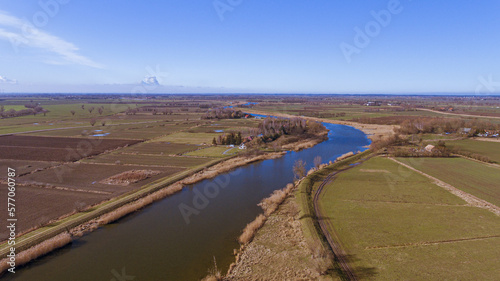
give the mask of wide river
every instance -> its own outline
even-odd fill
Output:
[[[313,161],[316,156],[321,156],[323,163],[335,160],[338,156],[351,151],[363,151],[370,142],[366,135],[353,127],[324,123],[330,131],[327,140],[311,148],[296,152],[289,152],[281,158],[262,161],[239,168],[210,180],[205,180],[184,189],[175,195],[168,197],[78,239],[69,245],[53,252],[17,270],[15,274],[7,274],[3,276],[5,280],[51,281],[108,280],[116,281],[127,280],[198,280],[206,275],[208,269],[213,267],[215,258],[218,267],[224,274],[234,260],[233,249],[240,248],[237,239],[243,228],[262,211],[257,204],[275,190],[283,188],[294,179],[292,168],[296,160],[303,159],[307,164],[307,169],[313,166]]]

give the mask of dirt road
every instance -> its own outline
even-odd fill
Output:
[[[417,108],[417,110],[426,111],[440,114],[456,116],[469,117],[480,118],[499,119],[500,119],[500,117],[496,116],[484,116],[468,114],[464,114],[447,112],[438,111],[429,109],[421,108]]]
[[[326,220],[322,220],[324,216],[318,203],[321,193],[324,187],[329,183],[333,181],[335,175],[341,171],[336,171],[327,176],[319,186],[317,191],[314,196],[313,200],[314,210],[323,234],[326,238],[333,253],[336,260],[337,261],[346,277],[350,280],[358,280],[349,264],[349,262],[346,257],[346,254],[339,244],[339,240],[337,236],[334,231],[328,231]],[[348,168],[342,171],[344,171],[350,168]]]

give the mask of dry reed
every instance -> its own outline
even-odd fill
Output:
[[[27,263],[56,249],[64,246],[72,241],[71,235],[69,233],[65,232],[51,238],[26,250],[21,252],[16,255],[16,267]],[[4,271],[11,267],[7,264],[8,260],[6,259],[2,259],[0,262],[0,273]]]

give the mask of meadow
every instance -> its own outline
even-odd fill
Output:
[[[454,149],[456,148],[473,153],[479,154],[487,157],[496,163],[500,163],[500,142],[496,142],[482,141],[471,139],[463,139],[465,140],[450,141],[446,141],[447,147]]]
[[[455,187],[498,206],[500,206],[500,169],[496,167],[490,167],[485,164],[470,160],[461,158],[422,158],[417,161],[411,161],[411,158],[398,158],[398,160],[415,168],[421,171],[437,178]]]
[[[471,280],[492,280],[493,276],[498,276],[498,269],[495,265],[497,260],[500,243],[500,218],[486,210],[468,206],[466,202],[436,185],[423,176],[385,158],[375,157],[356,167],[337,175],[333,182],[326,186],[320,202],[323,217],[328,220],[329,230],[338,236],[354,271],[361,279],[386,280],[466,279]]]

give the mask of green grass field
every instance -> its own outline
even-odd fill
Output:
[[[484,164],[461,158],[421,158],[416,161],[411,161],[411,158],[398,158],[398,160],[411,166],[421,171],[437,178],[455,187],[496,205],[500,207],[500,169],[488,166]]]
[[[214,137],[218,137],[218,136],[223,134],[221,133],[194,133],[181,132],[172,134],[159,138],[155,139],[155,141],[160,142],[170,142],[174,143],[193,144],[201,144],[205,143],[207,144],[211,144]]]
[[[500,142],[495,142],[481,141],[470,139],[464,139],[466,140],[452,141],[446,141],[446,145],[451,148],[459,148],[466,151],[483,155],[489,157],[493,161],[500,164]]]
[[[190,152],[189,152],[183,155],[193,156],[210,157],[221,157],[219,158],[225,157],[238,153],[239,149],[237,147],[233,148],[229,148],[226,146],[212,146],[214,147],[209,147]],[[224,154],[222,153],[227,152]]]
[[[120,150],[116,153],[135,154],[144,154],[167,155],[173,155],[180,154],[195,150],[200,147],[195,145],[179,144],[175,143],[153,142],[147,142],[127,147]]]
[[[484,209],[467,206],[464,201],[434,184],[427,178],[388,159],[377,157],[369,160],[359,166],[339,174],[333,182],[326,186],[319,203],[332,231],[336,233],[349,257],[352,266],[360,279],[391,280],[494,280],[499,273],[497,263],[500,244],[500,218]]]
[[[114,154],[103,155],[83,161],[85,163],[89,162],[96,163],[124,164],[135,165],[158,166],[188,167],[195,167],[209,162],[214,159],[206,158],[182,157],[161,156],[137,155],[118,154]]]

